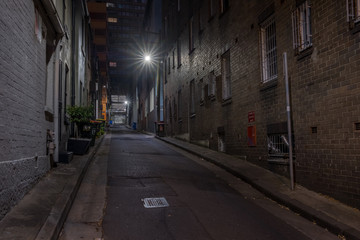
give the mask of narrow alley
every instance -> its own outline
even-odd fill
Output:
[[[141,134],[123,127],[119,128],[112,128],[111,133],[107,135],[88,171],[60,236],[59,240],[82,239],[129,239],[134,240],[151,239],[223,239],[338,239],[336,236],[308,221],[270,200],[243,182],[210,163],[160,141],[152,136]],[[162,198],[157,201],[153,201],[154,205],[146,207],[145,201],[150,198]]]

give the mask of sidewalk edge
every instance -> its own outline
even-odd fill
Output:
[[[77,193],[90,163],[93,159],[95,155],[103,141],[105,135],[101,137],[101,138],[97,145],[92,150],[89,155],[79,175],[74,175],[74,181],[69,181],[76,184],[69,184],[65,186],[64,191],[56,202],[51,211],[48,217],[37,235],[36,240],[57,240],[60,233],[64,223],[70,210]]]
[[[235,170],[198,152],[192,150],[175,143],[163,138],[156,136],[156,138],[162,141],[172,145],[188,152],[202,158],[207,161],[212,163],[244,181],[262,193],[266,196],[279,203],[287,207],[293,211],[299,214],[305,218],[311,221],[315,221],[318,225],[327,229],[334,234],[338,235],[342,235],[348,240],[360,240],[360,231],[354,228],[337,221],[337,220],[317,210],[298,201],[294,200],[287,196],[281,193],[275,194],[262,185],[258,184],[250,178]],[[187,142],[186,142],[188,144],[192,144]]]

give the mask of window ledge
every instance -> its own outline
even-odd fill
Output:
[[[213,94],[212,94],[208,96],[208,99],[211,101],[215,101],[216,99],[215,95]]]
[[[230,97],[226,99],[223,99],[222,104],[222,106],[230,105],[232,102],[232,98]]]
[[[268,162],[268,163],[272,164],[283,165],[289,165],[289,158],[285,158],[275,157],[269,156],[267,160]]]
[[[261,83],[260,87],[260,91],[264,91],[269,89],[277,87],[278,83],[278,81],[276,77],[275,79],[268,81],[264,83]]]
[[[312,46],[310,47],[309,47],[306,49],[300,52],[297,56],[297,61],[301,60],[307,57],[308,56],[309,56],[313,53],[313,49],[314,50]]]

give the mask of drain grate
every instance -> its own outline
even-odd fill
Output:
[[[159,197],[161,198],[146,198],[141,200],[144,202],[144,207],[147,208],[155,208],[168,207],[169,205],[167,201],[164,197]]]

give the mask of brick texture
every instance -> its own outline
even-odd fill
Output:
[[[230,8],[221,14],[215,1],[214,17],[209,17],[208,1],[195,1],[190,5],[182,4],[180,13],[171,5],[164,4],[164,16],[168,17],[169,29],[162,34],[165,40],[163,45],[165,52],[172,62],[172,52],[175,51],[175,67],[165,72],[167,81],[164,87],[166,131],[167,135],[182,137],[186,134],[188,140],[204,145],[216,150],[221,150],[221,141],[225,142],[225,151],[230,154],[242,156],[251,162],[288,176],[288,165],[269,163],[267,140],[270,125],[287,122],[285,90],[282,53],[287,52],[288,68],[291,92],[292,122],[294,135],[295,167],[296,182],[317,191],[331,196],[355,207],[360,207],[360,131],[355,129],[355,123],[360,122],[360,32],[352,32],[346,19],[346,1],[311,1],[312,47],[299,55],[294,54],[291,12],[296,9],[296,1],[230,1]],[[265,84],[261,83],[260,44],[260,20],[267,14],[272,3],[276,27],[277,57],[278,78]],[[223,102],[221,95],[221,54],[230,50],[231,86],[232,97],[230,101]],[[208,98],[205,93],[204,102],[200,102],[203,86],[207,93],[208,75],[213,70],[217,78],[216,98]],[[256,126],[256,146],[249,147],[247,143],[247,126]],[[195,115],[190,116],[190,82],[195,79]],[[194,22],[194,50],[189,53],[189,20],[192,15]],[[181,66],[177,67],[177,40],[181,42]],[[249,122],[247,116],[250,111],[255,111],[255,122]],[[199,29],[199,13],[204,29]],[[181,90],[181,100],[177,97]],[[316,126],[317,132],[311,133]]]
[[[16,204],[31,187],[49,168],[49,160],[46,154],[46,130],[51,127],[44,117],[46,70],[46,41],[39,42],[34,32],[35,14],[33,1],[21,0],[17,1],[0,1],[0,36],[1,40],[0,53],[0,79],[1,83],[0,94],[0,165],[0,218],[2,218],[11,207]]]

